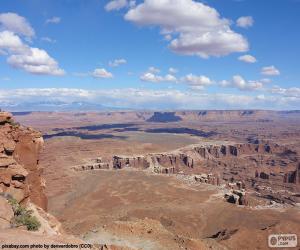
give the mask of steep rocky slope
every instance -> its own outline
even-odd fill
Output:
[[[0,192],[9,194],[15,198],[18,202],[25,203],[29,200],[42,208],[46,210],[47,206],[47,200],[44,191],[44,181],[41,175],[41,170],[38,165],[38,156],[43,144],[43,139],[41,134],[29,128],[25,128],[13,122],[12,115],[2,111],[0,114],[0,181]]]
[[[37,249],[44,248],[44,244],[51,245],[51,244],[58,245],[54,248],[64,249],[79,248],[86,242],[65,233],[59,221],[49,213],[45,212],[47,208],[47,199],[44,192],[45,182],[41,175],[42,171],[39,165],[39,154],[43,146],[43,139],[40,133],[29,128],[25,128],[14,122],[12,115],[6,112],[0,112],[0,244],[2,247],[15,248],[22,245],[22,249]],[[99,245],[99,249],[121,249],[113,246]],[[17,221],[18,216],[23,215],[22,220]],[[28,230],[37,230],[35,233]],[[39,226],[33,227],[38,224]]]

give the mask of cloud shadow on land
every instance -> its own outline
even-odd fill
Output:
[[[138,125],[137,124],[129,123],[118,123],[114,124],[108,124],[94,125],[78,127],[74,127],[73,129],[82,130],[95,131],[99,130],[112,129],[117,129],[126,128],[134,126]]]
[[[68,136],[77,137],[85,140],[89,140],[106,139],[119,139],[123,140],[127,138],[126,136],[117,136],[110,134],[92,134],[82,133],[75,131],[63,131],[65,132],[61,132],[54,134],[49,134],[43,135],[43,137],[45,140],[50,139],[56,137],[61,137]]]
[[[145,132],[150,133],[167,133],[184,134],[188,134],[201,137],[209,137],[213,136],[217,134],[216,132],[212,131],[207,132],[199,130],[187,128],[157,128],[155,129],[149,129],[145,130]]]

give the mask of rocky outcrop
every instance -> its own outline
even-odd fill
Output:
[[[243,190],[232,190],[230,191],[224,195],[224,199],[225,198],[227,202],[239,205],[248,205],[248,201],[246,196],[246,192]]]
[[[0,125],[1,125],[12,122],[12,114],[7,112],[1,112],[1,109],[0,111]]]
[[[284,177],[284,181],[285,183],[289,183],[293,184],[298,185],[300,186],[300,164],[299,162],[298,166],[297,166],[295,171],[291,171],[285,174]]]
[[[282,147],[277,144],[268,142],[264,143],[265,142],[261,142],[259,143],[248,143],[234,144],[212,145],[196,146],[194,149],[202,158],[207,159],[217,158],[230,157],[237,157],[241,155],[252,154],[270,154],[282,151]]]
[[[210,173],[211,174],[205,174],[195,175],[194,178],[196,182],[205,183],[213,185],[220,185],[220,182],[219,177],[217,177]]]
[[[175,173],[185,169],[191,169],[208,165],[215,166],[222,164],[226,167],[228,161],[229,162],[233,159],[241,159],[245,157],[245,161],[257,164],[257,159],[252,155],[270,155],[274,153],[280,152],[284,149],[277,144],[271,143],[238,143],[234,144],[216,144],[194,145],[170,152],[164,153],[158,153],[136,156],[114,156],[112,162],[113,169],[120,169],[128,167],[143,169],[150,169],[154,172],[159,173]],[[262,172],[260,177],[266,179],[268,178],[267,174]],[[235,174],[236,171],[232,170],[231,173]]]
[[[150,171],[154,173],[175,174],[181,173],[186,174],[190,174],[196,182],[218,185],[226,183],[233,186],[229,187],[231,190],[226,199],[230,202],[242,205],[247,205],[248,201],[247,197],[243,192],[250,189],[254,190],[259,193],[269,194],[270,190],[258,190],[257,187],[266,186],[272,187],[272,195],[278,194],[283,187],[292,192],[298,191],[299,181],[299,165],[297,153],[290,153],[290,149],[285,146],[274,143],[275,142],[255,140],[247,143],[232,143],[228,142],[211,144],[205,143],[198,145],[192,145],[169,152],[163,153],[154,153],[136,156],[113,156],[112,165],[113,169],[133,168]],[[277,196],[281,196],[291,197],[291,203],[295,203],[297,199],[289,194],[280,195]],[[296,170],[286,173],[286,168],[291,169],[295,166],[297,166]],[[288,185],[283,184],[288,183]]]
[[[19,202],[24,203],[29,200],[36,204],[44,209],[47,209],[47,200],[44,191],[44,181],[41,176],[41,170],[38,165],[39,153],[43,145],[43,139],[41,133],[38,132],[31,129],[20,126],[14,123],[11,114],[4,112],[0,112],[1,121],[0,130],[0,193],[4,193],[9,194]]]
[[[132,157],[128,156],[113,156],[112,164],[114,169],[120,169],[128,167],[131,167],[141,169],[146,169],[150,167],[150,163],[148,161],[145,156],[136,156]]]
[[[166,153],[164,154],[150,154],[143,156],[114,156],[113,158],[112,165],[114,169],[120,169],[130,167],[141,169],[150,169],[156,173],[163,173],[167,174],[176,173],[179,171],[180,167],[187,166],[185,167],[193,168],[193,159],[187,155],[183,153],[176,154],[172,153]]]
[[[149,122],[158,122],[162,123],[171,122],[177,122],[182,120],[182,118],[178,116],[175,115],[175,112],[154,112],[153,116],[146,120]]]
[[[25,249],[34,248],[29,246],[33,244],[43,244],[47,243],[52,244],[81,244],[85,242],[65,234],[61,228],[61,224],[51,215],[44,211],[47,207],[47,200],[44,191],[44,181],[41,177],[41,170],[38,165],[39,153],[43,145],[43,139],[40,133],[29,128],[23,127],[14,122],[11,114],[4,112],[0,112],[0,245],[9,244],[29,244]],[[38,230],[33,233],[26,230]],[[66,246],[60,249],[68,249]]]
[[[78,165],[73,167],[74,170],[77,171],[85,171],[96,170],[105,169],[109,169],[109,163],[107,162],[103,162],[101,158],[96,158],[98,159],[94,159],[84,164]]]

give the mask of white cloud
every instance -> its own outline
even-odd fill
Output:
[[[36,36],[34,30],[24,17],[18,15],[18,14],[8,12],[10,13],[4,13],[0,14],[0,30],[8,30],[17,34],[25,36],[29,38]]]
[[[17,34],[25,35],[28,38],[34,36],[34,31],[24,17],[22,17],[14,13],[6,13],[0,15],[0,19],[1,25],[6,29],[0,32],[0,50],[4,55],[8,56],[7,61],[12,67],[16,68],[21,69],[29,73],[34,74],[42,75],[43,74],[60,76],[65,74],[64,70],[60,69],[56,60],[51,57],[45,50],[31,47],[27,44],[23,42]]]
[[[57,101],[69,103],[76,102],[86,102],[100,104],[111,107],[124,107],[142,109],[229,109],[256,108],[260,109],[264,108],[269,109],[297,109],[300,104],[300,97],[291,97],[279,95],[257,95],[259,96],[216,93],[211,94],[195,91],[181,91],[173,89],[163,90],[135,89],[131,88],[127,89],[91,90],[80,89],[58,88],[44,88],[40,89],[4,89],[0,90],[0,103],[12,105],[35,101],[38,102],[55,102]]]
[[[109,66],[114,67],[116,67],[122,64],[126,64],[128,62],[126,60],[122,58],[123,59],[116,59],[112,61],[109,62]]]
[[[61,18],[56,16],[53,17],[46,20],[46,24],[50,24],[49,23],[53,24],[57,24],[61,22]]]
[[[263,78],[259,80],[263,83],[268,83],[272,82],[272,80],[268,78]]]
[[[156,83],[163,82],[177,82],[177,78],[174,76],[170,74],[168,74],[164,76],[156,75],[155,73],[149,72],[145,72],[145,73],[141,75],[140,79],[143,81]]]
[[[178,70],[174,68],[170,67],[169,70],[170,75],[171,74],[175,74],[178,73]]]
[[[213,84],[213,82],[209,77],[201,75],[199,76],[191,74],[189,74],[182,78],[181,77],[181,81],[188,84],[192,86],[193,89],[203,89],[205,87]]]
[[[247,54],[249,55],[245,55],[238,57],[238,60],[248,63],[253,63],[257,62],[256,58],[254,56]]]
[[[128,1],[126,0],[115,0],[108,2],[105,6],[105,10],[108,11],[119,10],[123,8],[128,6]]]
[[[92,76],[96,78],[113,78],[113,74],[112,73],[107,71],[106,69],[102,68],[98,68],[96,69],[92,72]]]
[[[234,52],[244,52],[248,50],[248,42],[243,36],[230,29],[230,21],[220,17],[219,13],[213,8],[202,3],[191,0],[165,0],[161,1],[155,0],[145,0],[144,2],[129,10],[125,16],[126,20],[133,22],[139,25],[158,26],[161,28],[161,32],[164,37],[168,39],[172,39],[170,35],[174,35],[174,39],[170,41],[169,48],[175,52],[186,55],[196,55],[205,58],[212,56],[224,56]]]
[[[136,6],[136,1],[134,0],[130,0],[129,3],[129,7],[132,8]]]
[[[274,76],[280,75],[280,71],[274,66],[273,65],[271,66],[263,67],[261,70],[261,74],[265,75]]]
[[[229,81],[225,80],[222,81],[218,84],[222,87],[227,87],[236,88],[242,91],[247,91],[262,90],[264,86],[264,84],[260,81],[256,81],[248,80],[250,81],[245,80],[242,76],[238,75],[234,75],[236,76],[233,76],[232,80]]]
[[[15,54],[8,57],[7,61],[9,64],[15,68],[19,68],[24,70],[29,73],[42,75],[43,74],[60,76],[65,74],[64,70],[60,69],[57,62],[51,57],[50,57],[46,51],[41,49],[35,48],[30,48],[30,52],[26,53],[19,54]]]
[[[273,88],[269,91],[274,94],[278,94],[288,97],[295,97],[300,98],[300,88],[296,87],[286,88],[282,88],[278,86],[273,86]]]
[[[155,67],[152,66],[148,68],[148,72],[155,74],[159,73],[160,71],[161,70]]]
[[[53,39],[48,37],[41,37],[41,40],[45,42],[52,43],[56,43],[56,40]]]
[[[168,41],[172,40],[172,35],[168,34],[167,34],[164,36],[164,40]]]
[[[239,18],[238,18],[236,22],[236,23],[238,27],[247,28],[253,26],[254,22],[254,20],[252,16],[243,16]]]
[[[5,31],[0,32],[0,49],[4,51],[5,53],[3,54],[14,53],[20,53],[25,52],[29,50],[29,48],[27,45],[23,44],[22,40],[16,35],[13,32],[5,30]]]
[[[168,72],[170,72],[168,74],[164,75],[159,75],[160,71],[160,70],[154,67],[149,67],[147,71],[140,76],[140,80],[147,82],[159,83],[163,82],[176,83],[181,83],[189,85],[190,88],[199,90],[214,83],[211,79],[206,76],[201,75],[199,76],[191,74],[189,74],[183,77],[179,78],[173,75],[179,71],[177,69],[173,68],[169,68]]]

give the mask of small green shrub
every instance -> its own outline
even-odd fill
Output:
[[[11,222],[13,224],[11,225],[18,226],[23,225],[27,227],[27,230],[32,231],[36,231],[40,228],[41,224],[40,223],[35,216],[32,215],[33,210],[28,210],[24,207],[19,204],[14,198],[9,198],[8,201],[12,207],[14,213],[14,217]]]
[[[10,120],[8,123],[14,127],[20,127],[20,123],[18,122],[13,121],[15,120]]]

